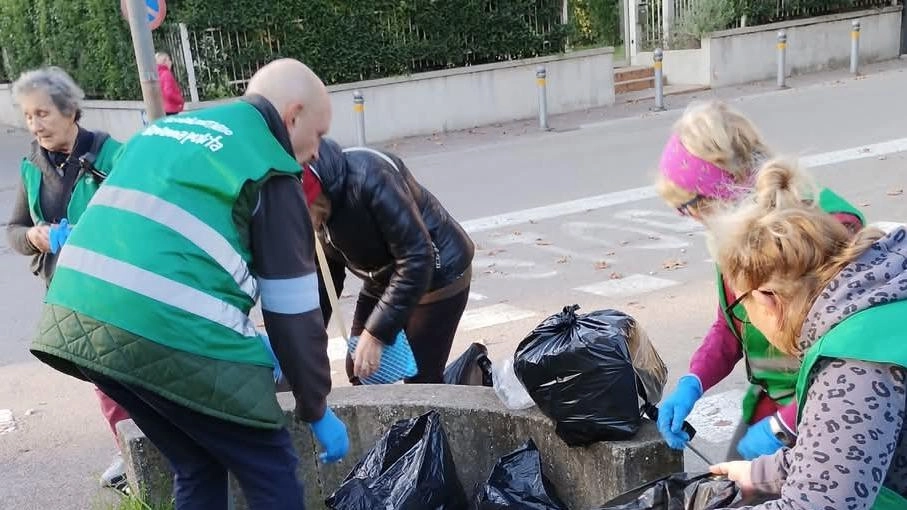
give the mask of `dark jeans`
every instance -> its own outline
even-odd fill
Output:
[[[417,305],[404,328],[417,363],[418,373],[415,377],[406,380],[406,384],[442,384],[444,371],[459,323],[468,301],[469,286],[462,291],[447,299],[427,304]],[[357,336],[361,334],[369,317],[377,304],[378,300],[360,293],[354,314],[352,329],[352,335]],[[355,385],[352,358],[347,354],[346,367],[347,375]]]
[[[174,474],[174,492],[177,510],[227,510],[228,496],[228,471],[233,473],[239,482],[251,510],[304,510],[303,488],[296,477],[298,459],[287,429],[269,430],[249,427],[204,415],[168,400],[150,391],[112,379],[84,369],[84,374],[102,391],[128,411],[132,419],[169,461]]]

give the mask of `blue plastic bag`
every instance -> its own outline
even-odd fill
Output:
[[[416,361],[405,333],[401,330],[398,334],[393,345],[385,345],[382,354],[379,367],[372,376],[359,380],[363,385],[380,384],[392,384],[407,378],[414,377],[418,372]],[[354,356],[359,337],[350,337],[348,346],[350,355]]]
[[[51,226],[49,234],[49,241],[51,253],[57,254],[68,239],[72,228],[67,219],[63,218],[58,225]]]

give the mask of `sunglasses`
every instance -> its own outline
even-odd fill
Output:
[[[682,204],[676,208],[678,212],[681,216],[692,216],[695,208],[699,205],[700,202],[707,198],[701,195],[696,195],[695,197],[688,201]]]
[[[749,323],[748,317],[744,308],[741,304],[744,299],[751,295],[751,293],[757,290],[761,293],[770,296],[775,296],[775,292],[770,290],[756,289],[752,289],[737,297],[734,301],[725,308],[725,314],[742,323]]]

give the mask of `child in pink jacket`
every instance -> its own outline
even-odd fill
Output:
[[[183,111],[184,107],[184,101],[180,87],[172,72],[172,61],[168,53],[160,52],[155,55],[159,77],[160,84],[162,91],[165,113],[168,115],[174,115]]]

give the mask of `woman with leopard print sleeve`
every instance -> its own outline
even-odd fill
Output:
[[[907,229],[900,227],[888,234],[869,228],[853,236],[838,221],[799,200],[803,173],[781,162],[770,162],[758,174],[755,198],[711,219],[712,249],[738,299],[728,307],[728,312],[739,316],[741,307],[752,324],[764,333],[775,347],[802,360],[797,386],[799,435],[794,447],[750,461],[732,462],[712,466],[713,473],[728,475],[745,490],[767,494],[777,498],[752,508],[761,510],[800,509],[859,509],[890,510],[907,508],[907,440],[905,434],[905,412],[907,397]]]

